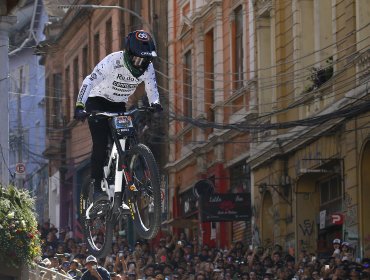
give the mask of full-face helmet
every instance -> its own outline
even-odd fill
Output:
[[[148,67],[152,60],[157,56],[156,49],[154,42],[151,36],[148,32],[141,30],[137,30],[128,34],[126,38],[125,51],[125,59],[130,69],[129,69],[134,76],[142,75]]]

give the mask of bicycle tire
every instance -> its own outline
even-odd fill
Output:
[[[89,219],[86,218],[86,211],[90,205],[92,201],[93,193],[93,189],[88,185],[83,187],[81,191],[80,198],[80,210],[81,224],[83,229],[84,237],[85,242],[87,246],[88,252],[98,258],[105,257],[111,250],[113,234],[113,224],[109,217],[112,216],[108,213],[95,217],[94,211],[97,212],[102,208],[108,209],[109,207],[108,203],[104,201],[101,202],[97,201],[92,209],[92,217]],[[105,229],[104,234],[101,230],[97,233],[103,233],[103,240],[102,245],[100,248],[97,241],[97,235],[98,235],[92,225],[94,223],[98,223],[97,219],[103,220],[105,225]]]
[[[131,213],[131,217],[137,233],[141,238],[148,239],[154,238],[157,234],[159,230],[161,222],[161,201],[160,178],[157,164],[153,155],[149,148],[143,144],[138,144],[130,148],[128,164],[130,175],[137,190],[138,191],[129,191],[129,185],[126,191],[128,200],[127,202],[130,208]],[[151,206],[153,211],[150,211]],[[146,199],[150,199],[147,202]]]

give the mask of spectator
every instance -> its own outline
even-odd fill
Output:
[[[353,262],[353,249],[344,242],[340,251],[341,257],[331,257],[327,259],[316,259],[316,255],[306,250],[301,251],[297,260],[282,249],[280,245],[270,246],[268,250],[260,246],[252,247],[237,241],[233,247],[225,249],[214,248],[204,245],[200,251],[196,249],[194,239],[189,243],[184,235],[180,235],[182,240],[168,234],[161,238],[157,243],[138,240],[132,248],[128,245],[127,239],[121,234],[117,226],[113,234],[114,238],[111,251],[107,257],[97,260],[97,267],[104,267],[110,274],[112,279],[132,279],[154,280],[158,279],[171,280],[175,279],[184,280],[204,279],[209,280],[217,279],[244,280],[249,279],[253,280],[262,279],[291,279],[295,276],[301,279],[369,279],[370,269],[370,259],[363,259],[361,263]],[[65,272],[76,279],[81,279],[83,272],[87,273],[89,264],[85,264],[87,248],[85,244],[76,239],[72,238],[65,241],[58,241],[57,253],[50,244],[43,246],[43,260],[39,264],[43,266],[49,266],[55,270]],[[47,239],[57,231],[53,229]],[[67,270],[66,262],[72,259]],[[334,241],[333,247],[340,248]]]
[[[61,268],[67,273],[70,269],[70,261],[63,261],[61,264]]]
[[[44,258],[40,263],[40,265],[44,267],[49,268],[51,267],[51,260],[50,262],[49,258]]]
[[[110,279],[113,280],[121,280],[122,279],[121,275],[116,273],[117,272],[110,272]]]
[[[152,264],[147,265],[144,269],[144,279],[149,279],[150,277],[154,277],[154,265]]]
[[[54,257],[50,258],[51,263],[50,268],[56,271],[58,271],[60,265],[59,260],[55,255]]]
[[[80,265],[79,261],[77,259],[73,259],[70,263],[70,268],[68,272],[66,273],[74,279],[78,280],[81,279],[82,275],[82,273],[79,269],[79,265]]]
[[[64,243],[66,238],[66,230],[63,228],[62,227],[59,231],[58,243],[59,242]]]
[[[344,261],[353,261],[353,257],[352,250],[350,243],[346,242],[343,242],[341,246],[341,260]]]
[[[93,278],[91,277],[94,277],[98,279],[106,280],[110,280],[110,276],[108,271],[104,268],[98,265],[98,261],[97,260],[94,256],[90,255],[86,258],[85,265],[86,269],[87,269],[83,275],[82,276],[81,280],[89,280]]]
[[[57,243],[57,238],[54,232],[56,231],[50,231],[47,235],[46,239],[45,246],[50,247],[55,251],[57,249],[58,241]]]
[[[50,228],[50,223],[48,220],[46,223],[45,221],[42,227],[40,227],[41,237],[41,239],[46,239],[48,232],[49,234]]]
[[[133,272],[129,272],[128,275],[128,280],[136,280],[136,272],[132,271]]]
[[[339,258],[341,254],[341,249],[340,251],[341,244],[341,240],[339,239],[334,239],[333,242],[333,246],[334,250],[332,256],[332,257],[337,258],[335,257]]]

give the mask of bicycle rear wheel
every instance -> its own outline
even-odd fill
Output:
[[[98,201],[91,207],[92,200],[93,194],[93,189],[85,186],[81,193],[80,198],[80,204],[81,222],[84,232],[84,237],[89,253],[93,255],[98,258],[104,257],[110,252],[112,244],[113,231],[113,227],[112,216],[110,212],[110,205],[108,201]],[[87,218],[87,210],[89,214]]]
[[[129,166],[129,171],[136,190],[134,191],[129,190],[130,185],[126,190],[128,201],[127,201],[131,211],[131,216],[137,232],[140,237],[146,239],[150,239],[156,236],[160,227],[161,221],[161,202],[160,179],[157,165],[154,156],[148,147],[142,144],[138,144],[130,149]]]

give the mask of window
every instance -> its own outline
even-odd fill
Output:
[[[342,192],[341,187],[340,178],[339,176],[335,176],[319,183],[321,205],[330,203],[337,200],[341,199]]]
[[[215,120],[214,111],[212,106],[215,102],[214,89],[214,78],[215,80],[214,73],[214,31],[213,29],[206,33],[205,38],[205,50],[207,50],[205,53],[205,61],[204,65],[205,71],[205,109],[207,121],[212,122]]]
[[[198,199],[194,196],[193,189],[191,189],[184,192],[179,195],[180,205],[180,215],[184,217],[188,217],[192,215],[198,211]]]
[[[231,191],[234,193],[246,192],[250,192],[251,190],[251,180],[250,167],[246,163],[242,163],[234,166],[230,168],[230,179]]]
[[[191,117],[192,117],[192,75],[191,71],[192,67],[191,56],[191,51],[189,51],[185,54],[184,59],[183,80],[183,112],[184,116]]]
[[[232,193],[251,193],[251,181],[250,166],[245,163],[246,162],[242,162],[230,167],[230,187]],[[247,244],[251,242],[252,238],[251,229],[251,224],[250,220],[246,221],[236,221],[232,222],[232,241],[239,241],[246,242]]]
[[[61,103],[62,97],[62,75],[59,73],[53,75],[53,83],[54,81],[53,87],[54,91],[53,98],[53,111],[52,113],[54,117],[54,126],[57,127],[63,123],[62,106],[62,101]]]
[[[100,59],[100,37],[99,33],[96,33],[94,36],[94,63],[95,65],[99,63]]]
[[[71,107],[73,106],[70,94],[70,68],[69,66],[65,69],[64,80],[64,91],[66,98],[66,117],[68,118],[67,121],[69,121],[71,116]]]
[[[13,71],[11,72],[10,87],[11,92],[16,93],[17,96],[18,92],[20,94],[28,93],[29,73],[29,65],[26,64],[19,67]]]
[[[79,70],[78,57],[76,57],[73,61],[73,97],[74,103],[77,99],[77,97],[79,90]]]
[[[109,19],[106,23],[105,43],[106,54],[108,55],[109,54],[112,52],[112,19]]]
[[[233,67],[234,77],[234,89],[240,89],[243,85],[243,63],[244,59],[243,55],[244,51],[243,40],[243,17],[242,8],[240,5],[239,7],[235,9],[234,14],[235,12],[235,24],[234,29],[235,34],[234,43],[234,63]]]
[[[46,126],[47,128],[50,127],[51,123],[50,106],[51,106],[50,89],[50,80],[48,76],[45,80],[45,94],[47,98],[47,100],[46,105],[47,103],[46,110],[46,115],[47,117],[46,122]]]
[[[85,46],[82,50],[82,75],[84,79],[88,74],[89,69],[88,68],[89,63],[88,54],[88,46]]]

